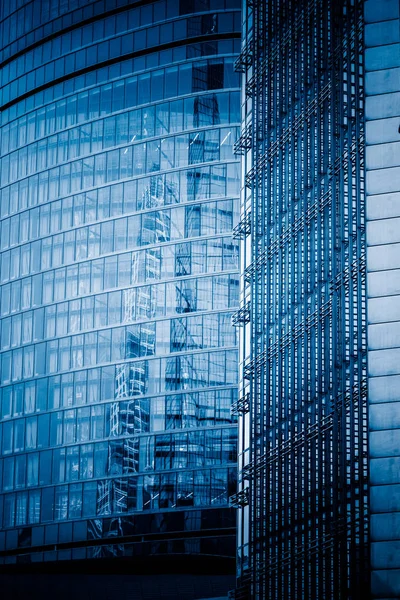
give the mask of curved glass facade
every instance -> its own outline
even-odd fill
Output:
[[[1,374],[0,471],[0,562],[86,558],[144,553],[199,553],[231,556],[235,555],[235,519],[227,499],[236,489],[236,425],[229,409],[237,394],[237,357],[235,329],[231,325],[231,315],[238,305],[238,246],[231,236],[239,205],[239,165],[232,152],[240,120],[239,81],[232,64],[240,45],[240,4],[237,0],[132,2],[23,2],[1,4],[0,129]]]

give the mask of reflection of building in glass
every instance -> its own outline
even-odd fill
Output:
[[[231,313],[238,305],[238,244],[231,236],[238,209],[239,167],[233,152],[240,112],[238,77],[232,65],[239,49],[240,9],[238,0],[222,0],[211,15],[208,2],[162,1],[143,3],[119,2],[103,11],[96,3],[70,0],[54,7],[46,2],[1,4],[0,98],[1,120],[0,238],[1,266],[1,359],[0,562],[36,561],[154,553],[195,553],[220,556],[234,556],[235,516],[227,501],[236,486],[236,425],[229,409],[237,394],[236,332],[231,326]]]
[[[365,269],[363,2],[356,0],[333,0],[293,2],[246,0],[242,50],[236,65],[243,74],[243,125],[237,148],[243,154],[244,186],[242,197],[242,217],[234,232],[242,241],[242,293],[240,309],[232,319],[245,330],[240,344],[241,374],[239,400],[234,409],[239,413],[239,487],[231,502],[238,508],[239,574],[236,598],[266,600],[368,597],[368,558],[367,369]]]

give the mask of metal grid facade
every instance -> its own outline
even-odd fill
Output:
[[[243,16],[243,46],[236,68],[243,73],[242,133],[235,150],[243,155],[242,219],[233,233],[242,240],[242,305],[232,321],[241,327],[241,393],[235,409],[240,415],[239,488],[231,503],[238,508],[239,563],[236,598],[311,600],[364,597],[368,586],[366,344],[363,98],[363,39],[362,2],[358,0],[247,0]]]

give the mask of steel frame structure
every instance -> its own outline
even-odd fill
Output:
[[[241,328],[241,394],[233,409],[239,416],[239,488],[230,503],[238,508],[238,586],[232,597],[277,600],[348,599],[368,596],[368,502],[365,263],[363,33],[362,0],[248,0],[245,4],[243,47],[235,67],[243,73],[243,129],[235,150],[243,156],[242,219],[233,234],[242,239],[242,305],[232,322]]]

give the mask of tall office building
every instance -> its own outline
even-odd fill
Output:
[[[238,507],[239,574],[236,598],[316,600],[369,597],[367,410],[367,384],[365,218],[363,1],[359,0],[247,0],[244,11],[242,50],[236,66],[243,74],[241,137],[238,144],[243,155],[242,218],[236,231],[242,236],[242,284],[240,308],[235,318],[243,325],[240,343],[241,377],[238,407],[240,413],[239,488],[231,503]]]
[[[237,345],[230,314],[238,305],[238,243],[231,236],[239,205],[239,166],[232,150],[240,120],[239,77],[234,70],[234,57],[240,51],[240,8],[238,0],[83,1],[15,0],[0,3],[1,219],[1,359],[0,562],[4,564],[107,557],[182,554],[233,557],[235,553],[235,512],[227,502],[236,487],[236,425],[230,409],[237,393]]]

